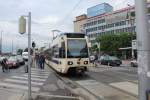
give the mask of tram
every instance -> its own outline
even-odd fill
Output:
[[[70,72],[73,73],[85,73],[83,72],[87,71],[88,67],[90,67],[89,52],[89,48],[90,44],[86,35],[82,33],[63,33],[55,38],[52,43],[50,47],[50,48],[45,51],[46,57],[47,57],[46,62],[48,64],[55,70],[60,73],[64,73],[65,74]]]

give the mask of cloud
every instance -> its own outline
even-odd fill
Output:
[[[76,8],[75,6],[79,1],[80,0],[11,0],[3,1],[5,0],[0,0],[0,5],[1,9],[0,10],[1,14],[0,19],[0,30],[4,30],[3,37],[3,41],[4,47],[8,47],[10,48],[6,51],[10,50],[11,52],[11,47],[12,39],[14,42],[14,46],[23,48],[27,46],[27,34],[21,35],[18,32],[18,20],[19,16],[23,15],[27,15],[30,10],[32,14],[32,40],[36,41],[36,42],[39,47],[44,45],[44,43],[48,43],[51,41],[52,37],[51,30],[56,29],[60,30],[64,32],[70,31],[71,33],[73,30],[73,22],[75,18],[75,16],[77,16],[81,14],[86,13],[87,8],[104,2],[112,4],[116,10],[125,7],[126,7],[127,2],[128,3],[134,4],[134,0],[81,0],[81,1]],[[75,8],[72,12],[70,12],[73,8],[74,6]]]

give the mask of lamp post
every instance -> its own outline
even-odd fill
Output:
[[[133,40],[133,34],[134,34],[133,26],[134,27],[134,18],[132,18],[132,16],[131,16],[131,9],[132,9],[132,6],[129,4],[127,5],[129,7],[128,12],[127,12],[129,17],[129,22],[131,27],[131,44],[132,44],[132,40]],[[131,55],[132,55],[132,58],[136,58],[134,57],[134,50],[133,47],[132,47],[132,54]],[[132,46],[132,45],[131,46]]]
[[[28,100],[31,100],[32,99],[31,90],[31,12],[29,12],[28,15],[21,16],[19,22],[19,32],[20,34],[24,34],[26,31],[26,21],[24,17],[27,17],[28,19]]]
[[[2,37],[3,31],[1,31],[1,35],[0,42],[0,54],[2,54]]]

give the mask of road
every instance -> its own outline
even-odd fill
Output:
[[[70,77],[68,78],[74,82],[79,85],[90,93],[92,94],[99,99],[110,100],[137,100],[138,94],[138,85],[137,68],[134,68],[129,66],[115,67],[110,67],[101,65],[95,68],[94,67],[89,69],[89,70],[84,76],[80,77]]]
[[[137,74],[137,68],[135,68],[128,66],[116,67],[112,67],[100,65],[97,67],[91,67],[88,72],[81,76],[80,75],[70,76],[62,75],[58,74],[54,71],[48,66],[46,65],[45,69],[43,70],[36,68],[33,67],[31,73],[32,71],[32,90],[33,96],[37,97],[36,100],[43,100],[46,98],[50,98],[53,100],[78,100],[78,96],[84,98],[84,100],[133,100],[137,100],[138,93],[136,92],[138,91],[137,84],[138,84],[137,79],[138,79]],[[2,98],[6,100],[13,100],[12,97],[16,100],[16,96],[21,98],[23,92],[23,95],[27,95],[28,85],[28,77],[27,73],[24,72],[24,66],[22,66],[17,69],[11,69],[10,72],[4,73],[0,70],[0,98]],[[38,98],[37,96],[38,93]]]
[[[31,80],[32,86],[32,95],[34,99],[39,100],[43,100],[47,98],[51,98],[51,100],[78,100],[76,95],[74,94],[69,90],[68,90],[66,85],[57,77],[55,72],[50,69],[50,68],[46,66],[44,70],[43,70],[36,68],[31,68],[31,76],[32,82]],[[27,98],[28,82],[28,73],[25,73],[24,66],[20,66],[19,68],[15,69],[11,69],[10,72],[2,73],[4,72],[0,71],[0,100],[23,100]]]

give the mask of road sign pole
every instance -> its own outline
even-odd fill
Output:
[[[28,19],[28,100],[31,100],[32,99],[31,90],[31,12],[29,12]]]
[[[136,19],[137,31],[137,38],[138,54],[138,67],[139,65],[138,69],[139,83],[139,100],[147,100],[146,92],[150,90],[150,78],[148,78],[147,74],[150,69],[150,44],[149,46],[150,40],[150,33],[148,31],[148,21],[147,10],[146,1],[148,0],[135,0]]]

